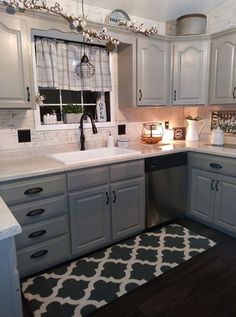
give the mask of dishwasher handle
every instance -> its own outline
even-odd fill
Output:
[[[185,152],[181,152],[179,153],[170,154],[166,155],[162,155],[154,157],[148,158],[145,161],[145,170],[146,172],[150,172],[152,171],[166,169],[174,167],[182,166],[187,164],[187,153]]]

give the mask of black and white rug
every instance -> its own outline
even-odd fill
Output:
[[[197,234],[182,226],[176,224],[172,224],[150,232],[147,232],[121,242],[104,250],[94,253],[89,256],[54,269],[46,273],[27,279],[22,285],[22,290],[28,306],[34,317],[73,317],[85,316],[96,309],[119,297],[167,271],[214,246],[215,242]]]

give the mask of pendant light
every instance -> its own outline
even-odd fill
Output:
[[[89,58],[88,57],[85,53],[85,45],[84,48],[84,53],[79,64],[76,66],[75,71],[76,75],[77,75],[81,78],[87,79],[85,78],[91,78],[95,73],[95,69],[94,65],[93,65],[89,62]],[[82,3],[82,15],[83,19],[85,17],[84,12],[84,5],[83,0],[82,0],[81,5]],[[84,38],[83,41],[84,43]]]

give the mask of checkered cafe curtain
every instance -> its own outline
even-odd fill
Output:
[[[36,58],[37,82],[39,87],[60,89],[67,90],[76,90],[107,91],[111,91],[111,76],[109,64],[109,56],[107,50],[102,47],[83,45],[85,44],[65,42],[60,40],[44,38],[36,38]],[[81,79],[75,72],[75,68],[79,64],[84,53],[88,56],[90,62],[95,68],[95,74],[90,78],[85,78]]]

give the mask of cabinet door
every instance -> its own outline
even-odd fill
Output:
[[[211,66],[211,73],[210,102],[211,104],[234,103],[236,102],[236,86],[235,73],[236,65],[235,67],[236,49],[236,33],[222,37],[213,39],[212,43]]]
[[[1,71],[0,74],[0,108],[30,108],[32,105],[32,96],[33,90],[31,86],[30,73],[30,57],[29,59],[30,46],[27,41],[27,33],[25,20],[4,14],[5,15],[0,15],[0,36],[1,40],[0,51],[0,67]]]
[[[110,224],[110,213],[109,190],[109,186],[104,186],[89,190],[80,191],[69,195],[70,213],[71,236],[72,242],[72,254],[77,255],[85,253],[107,244],[111,241]]]
[[[223,228],[227,229],[236,233],[236,213],[235,209],[236,203],[236,178],[231,177],[222,175],[218,175],[218,179],[216,189],[215,211],[214,212],[214,223],[218,225]]]
[[[215,174],[205,171],[193,168],[191,171],[191,175],[190,204],[190,214],[191,214],[198,218],[208,222],[212,222],[213,218],[214,199],[215,187]]]
[[[21,317],[23,316],[22,311],[21,297],[19,276],[17,269],[15,250],[14,237],[11,237],[6,239],[0,240],[0,252],[1,256],[0,267],[0,282],[1,280],[0,287],[0,316],[9,317],[15,317],[13,316]]]
[[[112,235],[114,240],[118,240],[139,232],[144,229],[145,207],[145,194],[144,177],[131,180],[112,184],[111,188],[112,210]]]
[[[174,45],[174,64],[173,87],[173,104],[205,104],[207,99],[207,93],[209,62],[208,52],[209,52],[209,41],[186,41],[184,42],[176,42]]]
[[[168,103],[169,86],[170,62],[170,43],[166,41],[159,40],[143,39],[138,39],[137,72],[138,70],[137,83],[137,90],[138,88],[137,97],[137,105],[164,105]]]

